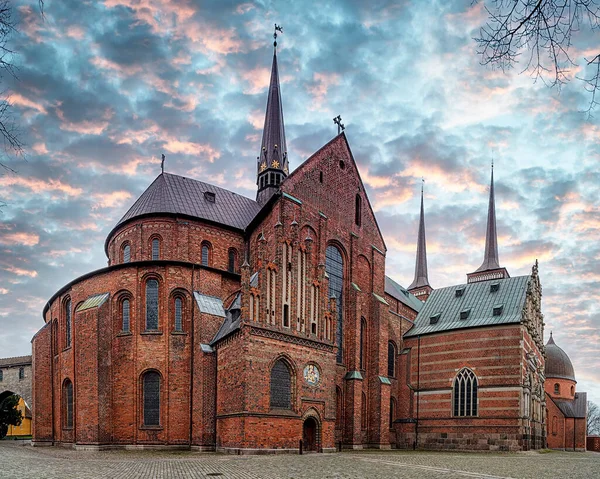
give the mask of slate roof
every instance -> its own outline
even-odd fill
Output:
[[[423,302],[418,299],[404,288],[389,277],[385,275],[385,286],[384,291],[391,296],[417,312],[420,311],[423,306]]]
[[[226,313],[221,298],[205,295],[195,290],[194,294],[198,307],[201,312],[221,317],[226,317]]]
[[[523,308],[526,296],[527,286],[530,276],[517,277],[452,286],[434,290],[424,304],[415,321],[413,326],[403,337],[408,337],[458,329],[494,325],[516,323],[521,322]],[[500,315],[494,316],[493,311],[495,307],[502,305],[502,311]],[[468,317],[460,320],[461,312],[469,310]],[[436,323],[431,324],[431,317],[440,314]],[[491,285],[498,285],[498,291],[491,292]],[[463,289],[462,295],[458,297],[455,292],[459,289]]]
[[[256,201],[219,187],[196,180],[168,173],[161,173],[138,199],[117,224],[115,228],[124,223],[139,216],[163,213],[184,215],[206,220],[241,230],[245,229],[262,208]],[[214,202],[206,198],[205,192],[214,193]]]
[[[555,344],[551,333],[550,338],[546,346],[545,376],[548,378],[558,378],[571,380],[575,381],[574,369],[569,357],[562,349]]]
[[[560,399],[552,398],[555,403],[561,411],[565,417],[572,418],[585,418],[587,415],[587,393],[583,392],[575,394],[574,400],[564,400]]]
[[[26,356],[11,357],[5,358],[0,358],[0,367],[18,366],[25,365],[32,365],[32,358],[31,354]]]
[[[211,346],[235,331],[239,329],[241,320],[241,293],[238,294],[229,308],[225,313],[225,318],[219,330],[213,339],[210,344]]]

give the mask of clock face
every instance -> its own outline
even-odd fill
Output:
[[[304,367],[303,376],[306,383],[312,386],[316,386],[320,380],[320,374],[319,370],[317,366],[313,364],[309,364]]]

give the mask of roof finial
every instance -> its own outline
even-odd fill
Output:
[[[164,153],[162,154],[161,167],[161,172],[164,173],[164,169],[165,157]]]
[[[333,119],[333,122],[337,125],[338,131],[338,136],[341,132],[341,131],[345,130],[345,125],[341,123],[341,119],[342,120],[340,115],[339,115]]]
[[[278,35],[277,32],[283,33],[283,31],[282,27],[276,24],[274,24],[274,32],[273,36],[274,40],[274,48],[278,47],[277,46],[277,42],[276,40]]]

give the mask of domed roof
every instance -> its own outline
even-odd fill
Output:
[[[571,380],[575,381],[575,378],[573,366],[567,354],[559,347],[555,343],[551,334],[548,342],[546,346],[545,376],[548,378],[558,378]]]

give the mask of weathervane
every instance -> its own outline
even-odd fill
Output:
[[[283,33],[283,31],[282,27],[276,24],[274,24],[274,32],[273,36],[274,40],[274,47],[277,47],[277,42],[276,40],[278,35],[277,32]]]
[[[341,123],[341,119],[342,120],[340,115],[339,115],[333,119],[333,122],[337,125],[338,129],[338,136],[345,128],[344,124]]]
[[[164,167],[165,159],[165,155],[163,154],[162,153],[161,169],[162,173],[164,173]]]

